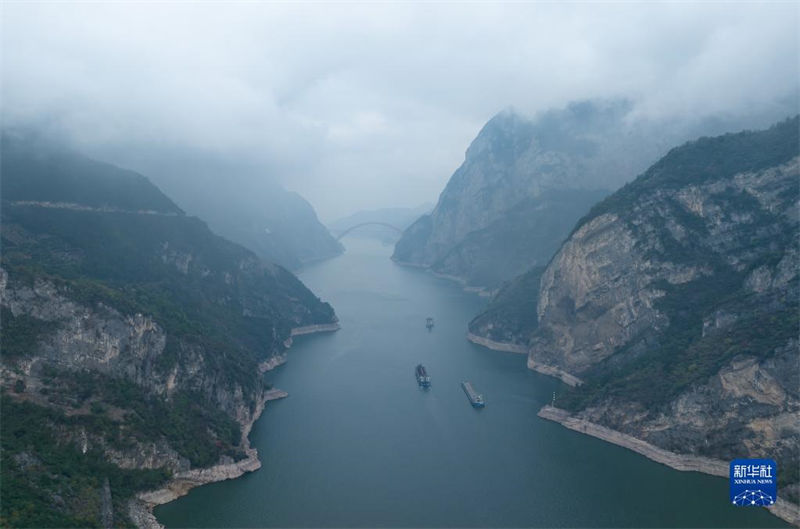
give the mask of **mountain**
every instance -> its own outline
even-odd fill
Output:
[[[647,118],[628,100],[592,100],[571,103],[564,108],[552,109],[529,118],[510,110],[503,111],[489,120],[467,150],[464,162],[451,177],[431,214],[424,215],[406,230],[396,245],[393,259],[400,263],[423,267],[471,286],[495,292],[503,283],[533,267],[546,265],[578,219],[589,211],[590,206],[635,177],[666,153],[673,146],[692,138],[775,122],[766,115],[711,116],[704,118]]]
[[[342,253],[344,249],[320,222],[312,205],[300,195],[284,188],[273,176],[280,169],[269,169],[231,157],[222,158],[218,155],[202,152],[174,152],[153,146],[146,149],[139,147],[129,150],[96,150],[97,157],[114,161],[119,165],[134,168],[145,174],[188,214],[202,218],[214,232],[249,249],[265,260],[279,264],[291,270],[297,270],[305,264],[333,257]]]
[[[393,258],[398,262],[426,267],[440,274],[451,276],[469,285],[493,288],[533,266],[546,264],[576,221],[596,202],[643,169],[657,157],[659,145],[634,149],[628,148],[640,139],[635,129],[625,125],[625,118],[632,108],[627,101],[582,102],[529,119],[509,110],[496,115],[483,128],[467,150],[464,162],[452,176],[432,213],[422,217],[406,231],[396,246]]]
[[[343,252],[343,247],[320,222],[313,207],[301,195],[286,190],[282,186],[252,169],[233,167],[211,162],[198,167],[191,160],[186,167],[153,165],[154,180],[169,193],[188,213],[203,218],[214,232],[246,247],[262,258],[293,270],[299,269],[305,264],[336,256]]]
[[[476,286],[491,289],[497,288],[503,281],[518,276],[532,266],[544,265],[556,251],[567,234],[570,226],[593,205],[609,193],[603,190],[548,190],[535,197],[529,197],[517,203],[484,228],[468,233],[431,267],[434,272],[454,279],[468,286]]]
[[[411,225],[416,219],[432,210],[433,206],[427,203],[415,208],[384,208],[372,210],[362,210],[329,223],[328,227],[331,231],[339,236],[354,227],[360,226],[352,232],[353,236],[377,239],[387,242],[395,242],[399,237],[400,233]]]
[[[319,221],[312,206],[301,195],[286,190],[276,184],[262,182],[258,184],[243,180],[225,190],[216,190],[213,195],[184,200],[185,207],[206,220],[214,231],[248,248],[264,259],[280,264],[290,269],[298,269],[306,264],[336,256],[343,252],[343,247]]]
[[[702,138],[674,149],[629,184],[599,203],[581,220],[547,266],[533,269],[511,282],[469,326],[474,336],[528,350],[528,367],[557,376],[574,386],[558,397],[556,405],[569,411],[574,419],[607,427],[670,451],[728,461],[737,457],[770,457],[779,461],[781,494],[797,503],[800,495],[800,346],[798,342],[799,278],[800,118],[794,117],[765,130]]]
[[[0,525],[12,527],[43,527],[130,526],[137,515],[133,495],[179,477],[193,484],[255,469],[260,464],[245,435],[272,393],[261,375],[260,364],[286,351],[293,328],[314,325],[335,326],[335,313],[283,267],[264,262],[247,249],[213,234],[202,221],[186,215],[144,176],[72,153],[4,134],[2,142],[2,256],[0,266],[2,429],[2,465]]]

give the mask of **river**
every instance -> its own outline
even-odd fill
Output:
[[[466,324],[487,302],[452,283],[390,262],[391,246],[348,236],[346,254],[305,269],[299,276],[311,289],[334,306],[342,326],[338,332],[297,337],[287,364],[265,375],[276,387],[289,391],[290,397],[270,403],[250,435],[263,463],[262,469],[241,478],[196,488],[185,497],[155,509],[156,518],[168,527],[565,527],[783,527],[787,525],[764,509],[729,506],[726,479],[671,469],[626,450],[537,417],[535,412],[560,390],[560,382],[526,369],[524,355],[490,351],[465,340]],[[473,410],[458,383],[469,379],[486,398],[486,409]],[[430,391],[419,390],[412,370],[419,361],[425,364],[433,382]],[[430,333],[425,328],[425,317],[434,316],[436,325]]]

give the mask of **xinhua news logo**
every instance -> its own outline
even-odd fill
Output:
[[[777,466],[774,460],[768,459],[736,459],[731,462],[729,471],[730,479],[730,500],[732,504],[739,506],[769,506],[774,504],[777,499]]]

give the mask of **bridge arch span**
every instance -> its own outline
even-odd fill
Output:
[[[341,239],[352,231],[365,226],[374,225],[385,227],[393,230],[402,235],[403,230],[391,224],[383,222],[375,221],[370,221],[357,224],[346,229],[342,231],[336,236],[336,241]]]

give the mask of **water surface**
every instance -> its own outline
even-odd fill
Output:
[[[728,505],[727,480],[697,473],[676,471],[621,448],[538,418],[535,413],[562,387],[557,380],[526,370],[524,355],[489,351],[465,341],[466,324],[485,304],[485,300],[419,270],[400,267],[390,262],[391,247],[350,237],[346,254],[306,269],[299,276],[317,294],[334,305],[343,327],[339,332],[296,338],[287,364],[265,375],[277,387],[289,391],[290,397],[269,404],[250,436],[262,459],[262,469],[238,479],[197,488],[184,498],[157,508],[154,513],[168,528],[187,527],[520,527],[524,526],[639,527],[770,527],[787,525],[761,508],[745,508]],[[486,396],[486,409],[472,409],[458,383],[468,379]],[[413,370],[422,361],[433,379],[429,392],[418,389]],[[436,324],[431,333],[425,330],[425,317],[434,316]]]

